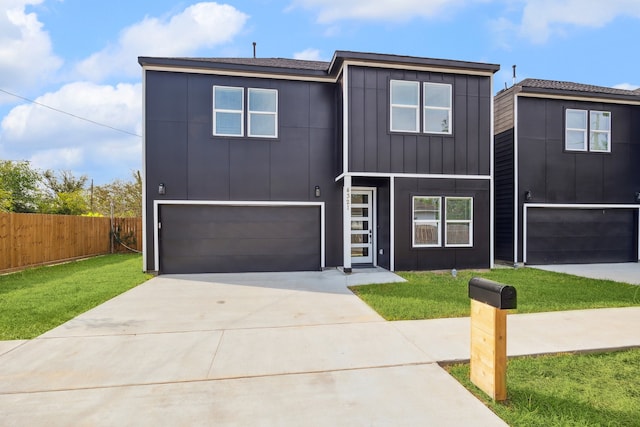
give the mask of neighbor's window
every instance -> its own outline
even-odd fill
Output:
[[[451,134],[452,102],[452,87],[450,84],[432,83],[424,83],[424,133],[431,133]]]
[[[566,116],[565,150],[571,151],[611,152],[611,113],[607,111],[592,111],[572,109],[566,109]]]
[[[413,196],[413,247],[426,247],[441,246],[441,235],[440,231],[441,217],[441,197],[433,197]]]
[[[248,136],[257,137],[277,137],[277,108],[278,102],[276,90],[266,89],[261,89],[249,88],[248,93]]]
[[[473,199],[470,197],[445,197],[445,219],[446,223],[445,228],[446,229],[445,246],[472,246],[473,226]]]
[[[420,87],[419,82],[409,81],[404,81],[392,80],[390,87],[391,109],[390,127],[391,131],[408,132],[419,132],[419,109]]]
[[[244,88],[232,87],[214,86],[213,115],[213,134],[219,136],[244,136],[244,119],[243,115],[244,105]]]
[[[603,111],[590,111],[590,151],[603,152],[610,152],[611,122],[611,113]]]

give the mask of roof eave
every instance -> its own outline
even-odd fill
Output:
[[[595,98],[604,100],[640,102],[640,96],[619,94],[614,94],[585,91],[568,90],[520,86],[520,92],[529,95],[539,95],[542,97],[548,96],[580,98],[591,99]]]

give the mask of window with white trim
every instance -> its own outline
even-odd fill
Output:
[[[611,152],[611,113],[607,111],[593,111],[573,109],[567,109],[565,115],[565,150],[571,151]]]
[[[441,246],[441,197],[413,196],[413,247],[436,247]]]
[[[425,133],[451,134],[452,100],[452,86],[449,84],[433,83],[424,82],[424,111],[423,124]]]
[[[244,136],[244,89],[239,87],[233,87],[213,86],[213,134],[217,136]]]
[[[277,137],[277,108],[278,102],[276,90],[268,89],[264,89],[248,88],[248,136],[253,137],[268,137],[273,138]]]
[[[248,137],[265,138],[278,138],[278,92],[274,89],[248,88],[245,101],[245,87],[213,86],[213,136],[244,137],[246,128]],[[245,115],[245,103],[247,106]]]
[[[419,109],[420,89],[419,82],[409,81],[391,80],[390,87],[391,112],[390,127],[391,131],[398,132],[419,132]]]
[[[412,247],[473,247],[473,197],[412,196],[412,197],[412,211],[413,215],[412,228]],[[442,241],[444,237],[444,245]]]
[[[445,214],[446,222],[445,227],[446,231],[445,236],[445,246],[469,247],[473,245],[472,239],[473,233],[473,199],[470,197],[445,197]]]

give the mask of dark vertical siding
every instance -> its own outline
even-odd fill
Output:
[[[491,90],[490,77],[457,75],[442,73],[395,70],[350,66],[349,71],[349,167],[351,172],[389,172],[398,173],[486,175],[490,174],[490,144]],[[453,135],[433,135],[421,133],[390,133],[389,86],[392,79],[453,84]]]
[[[490,180],[421,179],[405,178],[395,178],[395,216],[396,222],[394,226],[395,238],[395,270],[427,270],[459,268],[488,268],[490,264],[490,247],[491,237],[489,232],[490,228]],[[457,196],[474,197],[473,247],[465,248],[446,247],[430,248],[412,248],[412,197],[417,195],[434,196]]]
[[[179,73],[147,71],[145,96],[146,126],[145,166],[147,191],[147,243],[153,249],[153,200],[161,198],[184,200],[245,200],[324,201],[326,205],[327,266],[342,264],[341,187],[335,183],[335,172],[340,169],[341,153],[338,149],[340,114],[338,91],[335,84]],[[270,88],[278,90],[278,139],[213,137],[212,132],[212,89],[215,84],[249,88]],[[160,182],[165,182],[167,192],[165,196],[157,196],[157,187]],[[314,198],[315,185],[321,186],[321,198]],[[146,269],[152,269],[153,257],[149,255]]]
[[[500,260],[514,262],[513,255],[514,233],[513,234],[514,220],[514,132],[513,128],[501,133],[495,137],[495,174],[494,178],[495,192],[495,259]]]

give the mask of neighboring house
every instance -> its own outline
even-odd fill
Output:
[[[144,225],[144,269],[168,273],[314,270],[342,266],[346,272],[358,266],[379,266],[392,270],[417,270],[488,267],[492,266],[493,76],[499,65],[381,54],[336,51],[331,62],[265,58],[138,58],[144,72]]]
[[[637,262],[639,258],[640,165],[640,90],[634,91],[547,80],[527,79],[497,94],[495,102],[495,154],[496,230],[495,245],[496,259],[517,263],[540,264],[559,263]]]

